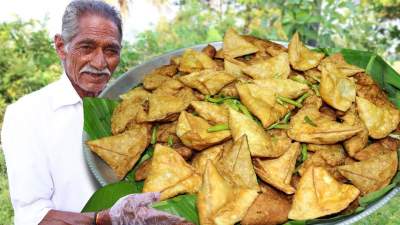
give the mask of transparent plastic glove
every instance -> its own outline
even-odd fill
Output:
[[[160,197],[160,193],[150,192],[152,193],[148,193],[134,194],[128,195],[120,199],[113,205],[109,211],[110,218],[111,216],[112,225],[156,225],[194,225],[191,223],[186,221],[182,218],[154,209],[150,207],[151,204],[158,201]]]

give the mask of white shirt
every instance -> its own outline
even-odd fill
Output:
[[[7,167],[11,200],[14,208],[16,225],[29,225],[38,224],[50,209],[66,211],[79,212],[97,188],[97,184],[86,165],[82,149],[83,113],[82,101],[65,74],[61,78],[61,79],[41,89],[23,97],[16,102],[8,106],[5,114],[1,136]]]

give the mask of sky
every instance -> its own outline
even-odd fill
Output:
[[[24,20],[32,19],[37,19],[42,21],[47,18],[47,27],[49,31],[49,35],[52,37],[61,31],[61,26],[62,16],[65,8],[71,0],[0,0],[0,22],[9,21],[19,17]],[[137,33],[146,29],[150,28],[155,25],[162,15],[163,16],[168,19],[172,19],[176,10],[170,7],[158,8],[153,5],[147,0],[133,0],[129,6],[130,8],[130,13],[124,20],[124,40],[133,41]]]

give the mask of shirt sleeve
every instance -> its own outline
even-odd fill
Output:
[[[55,207],[51,199],[54,189],[53,183],[49,166],[48,157],[40,142],[38,134],[42,128],[38,126],[34,118],[35,116],[29,114],[30,108],[13,104],[8,107],[5,114],[3,124],[1,135],[2,145],[5,156],[9,183],[10,195],[14,210],[14,219],[15,225],[31,225],[40,223],[49,210]]]

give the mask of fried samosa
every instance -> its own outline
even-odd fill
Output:
[[[396,174],[398,165],[397,151],[391,151],[386,153],[378,155],[372,158],[363,161],[352,163],[351,164],[338,167],[339,172],[348,179],[360,190],[363,195],[376,191],[388,185],[395,174]]]
[[[232,62],[229,60],[224,60],[224,69],[227,73],[232,75],[237,78],[239,78],[245,76],[243,72],[242,71],[242,66],[238,65],[233,62]]]
[[[125,93],[119,96],[123,100],[134,99],[138,100],[145,99],[150,95],[150,92],[146,91],[143,87],[139,86],[140,87],[136,87]]]
[[[309,144],[308,146],[316,152],[310,155],[303,163],[298,171],[300,175],[304,175],[304,173],[308,168],[312,166],[317,167],[323,167],[328,170],[333,177],[338,180],[343,180],[343,176],[337,171],[337,166],[344,165],[346,157],[345,152],[343,148],[340,144],[330,145],[319,145]]]
[[[346,112],[346,113],[341,119],[346,123],[350,125],[361,126],[362,130],[352,137],[344,141],[343,144],[348,154],[352,157],[353,157],[357,154],[356,153],[363,149],[367,144],[368,142],[368,130],[364,123],[361,120],[358,114],[354,105]]]
[[[289,76],[290,72],[290,68],[288,54],[285,52],[283,52],[278,55],[265,60],[255,64],[246,66],[241,70],[245,73],[255,79],[280,78],[286,79]]]
[[[322,67],[328,63],[330,64],[334,64],[334,65],[339,72],[345,76],[348,77],[364,71],[364,70],[358,67],[347,63],[344,59],[341,53],[335,53],[323,59],[318,67],[321,71],[321,67]]]
[[[153,90],[163,85],[164,83],[173,79],[171,77],[158,74],[147,74],[143,79],[143,85],[145,89],[149,90]]]
[[[203,175],[208,160],[212,161],[215,165],[219,161],[222,156],[224,149],[226,144],[221,144],[219,145],[213,146],[202,151],[195,155],[193,159],[191,164],[194,168],[197,173],[201,175]],[[227,141],[230,142],[232,141]]]
[[[224,149],[222,157],[218,161],[216,165],[219,173],[231,183],[235,186],[249,188],[259,190],[257,179],[253,166],[249,149],[249,147],[246,134],[241,137],[235,141],[230,149]]]
[[[148,92],[141,87],[139,87],[130,91],[122,97],[123,99],[118,105],[113,112],[111,119],[111,130],[114,135],[123,132],[127,127],[131,123],[137,123],[136,119],[139,112],[143,110],[142,103],[146,101],[151,94],[152,93]]]
[[[333,119],[329,116],[319,112],[319,106],[315,104],[307,104],[297,112],[297,114],[292,117],[290,121],[290,127],[288,131],[288,136],[292,139],[301,142],[317,144],[334,144],[341,141],[345,140],[353,136],[362,130],[362,127],[354,125],[350,125],[345,123],[340,123]]]
[[[271,91],[256,84],[250,83],[237,83],[236,86],[242,103],[256,116],[260,119],[265,129],[275,122],[276,122],[294,108],[292,105],[282,105],[277,102],[275,93]]]
[[[245,115],[234,110],[229,107],[229,125],[232,135],[232,136],[235,141],[239,139],[244,135],[248,136],[248,141],[250,152],[252,157],[279,157],[282,153],[273,149],[271,143],[271,137],[266,133],[262,127],[258,125],[255,121]]]
[[[119,180],[123,179],[127,173],[127,172],[131,170],[143,152],[146,148],[150,141],[150,130],[148,126],[144,125],[142,126],[138,126],[132,129],[126,131],[120,134],[114,136],[106,137],[95,140],[87,141],[89,148],[104,160],[112,169]]]
[[[262,180],[287,194],[292,194],[296,191],[290,184],[291,179],[293,172],[295,168],[296,160],[300,153],[300,144],[297,142],[291,144],[287,151],[283,155],[278,158],[274,159],[263,159],[257,158],[254,160],[254,164],[255,170],[257,174]]]
[[[310,88],[305,84],[288,79],[281,79],[271,78],[269,79],[260,79],[252,81],[258,86],[276,94],[282,96],[293,99],[298,97],[305,93]]]
[[[274,225],[281,224],[285,223],[288,219],[288,214],[291,207],[291,202],[288,197],[284,193],[277,191],[270,187],[265,184],[261,186],[262,192],[256,199],[248,210],[246,216],[242,219],[241,224],[244,225]]]
[[[221,176],[213,163],[209,160],[206,165],[206,168],[204,173],[201,187],[198,193],[197,206],[201,225],[233,225],[241,220],[245,216],[246,212],[258,195],[257,190],[248,189],[248,188],[235,187],[230,184]]]
[[[326,63],[321,69],[322,74],[319,91],[322,98],[325,102],[334,108],[343,111],[347,111],[355,100],[356,94],[356,87],[355,83],[353,79],[348,78],[344,75],[336,68],[334,64]]]
[[[287,48],[281,45],[271,41],[258,38],[254,36],[248,35],[242,35],[242,37],[254,45],[259,49],[259,52],[263,52],[264,54],[268,54],[272,56],[276,56],[283,52],[287,52]]]
[[[387,153],[390,153],[391,150],[387,148],[382,144],[378,142],[377,143],[373,143],[369,145],[354,155],[354,158],[360,161],[371,159],[379,155]],[[395,151],[398,149],[394,150]]]
[[[331,176],[327,170],[322,167],[312,167],[314,166],[308,168],[301,178],[294,196],[292,207],[289,213],[289,219],[298,220],[304,220],[313,219],[327,215],[333,214],[339,212],[344,209],[357,198],[360,192],[354,185],[343,184],[337,181]]]
[[[255,46],[249,42],[237,33],[234,29],[230,28],[225,33],[223,41],[223,50],[224,58],[234,58],[254,53],[260,50]]]
[[[187,86],[196,89],[202,93],[202,94],[213,95],[217,94],[222,88],[236,79],[235,77],[223,71],[207,70],[203,70],[201,71],[192,73],[184,76],[180,76],[178,79]]]
[[[281,155],[287,151],[287,150],[290,146],[292,142],[292,141],[287,135],[286,130],[282,129],[272,129],[267,131],[267,134],[271,136],[271,141],[272,149],[279,155]]]
[[[171,143],[176,143],[180,141],[176,134],[177,121],[173,121],[175,122],[168,123],[164,123],[158,126],[157,133],[157,139],[156,137],[157,142],[160,142],[167,143],[169,140],[173,142]]]
[[[289,61],[292,67],[297,70],[304,71],[318,66],[321,61],[324,57],[324,54],[318,52],[312,51],[305,47],[303,43],[300,41],[299,34],[296,32],[293,36],[289,44],[288,50],[289,56]]]
[[[191,101],[196,100],[196,98],[193,93],[192,89],[182,86],[176,87],[170,83],[173,86],[167,86],[158,88],[155,90],[153,92],[145,103],[146,105],[145,110],[139,111],[137,115],[137,122],[150,122],[159,121],[163,122],[167,121],[173,121],[177,119],[180,112],[184,110],[189,106]],[[170,82],[166,82],[166,84]]]
[[[198,71],[205,69],[215,69],[218,67],[217,66],[216,62],[211,59],[208,55],[202,52],[199,52],[192,49],[187,49],[183,54],[180,59],[179,62],[179,71],[190,73]]]
[[[214,125],[217,124],[227,124],[228,122],[228,116],[229,116],[227,108],[225,106],[212,103],[204,101],[192,101],[191,104],[195,110],[199,115],[200,116],[209,122]]]
[[[178,136],[182,142],[185,145],[196,150],[202,150],[213,145],[215,145],[227,140],[232,136],[229,130],[226,130],[214,132],[210,132],[206,131],[212,126],[208,122],[200,117],[191,114],[186,112],[187,111],[182,111],[179,117],[176,131]]]
[[[170,117],[177,114],[186,108],[187,104],[176,96],[160,94],[152,94],[149,98],[148,103],[148,107],[147,111],[144,110],[139,112],[137,116],[137,121],[140,122],[169,121],[171,121]]]
[[[356,97],[357,108],[358,112],[361,119],[367,127],[368,131],[370,137],[377,139],[386,137],[389,134],[394,130],[395,130],[399,123],[400,119],[400,115],[399,110],[395,109],[396,108],[382,106],[378,106],[367,100],[361,97]]]
[[[170,148],[159,144],[158,143],[155,147],[147,177],[144,183],[143,192],[161,192],[161,199],[167,199],[183,193],[193,193],[197,192],[201,184],[201,177],[195,172],[193,167],[188,164],[177,152]]]

